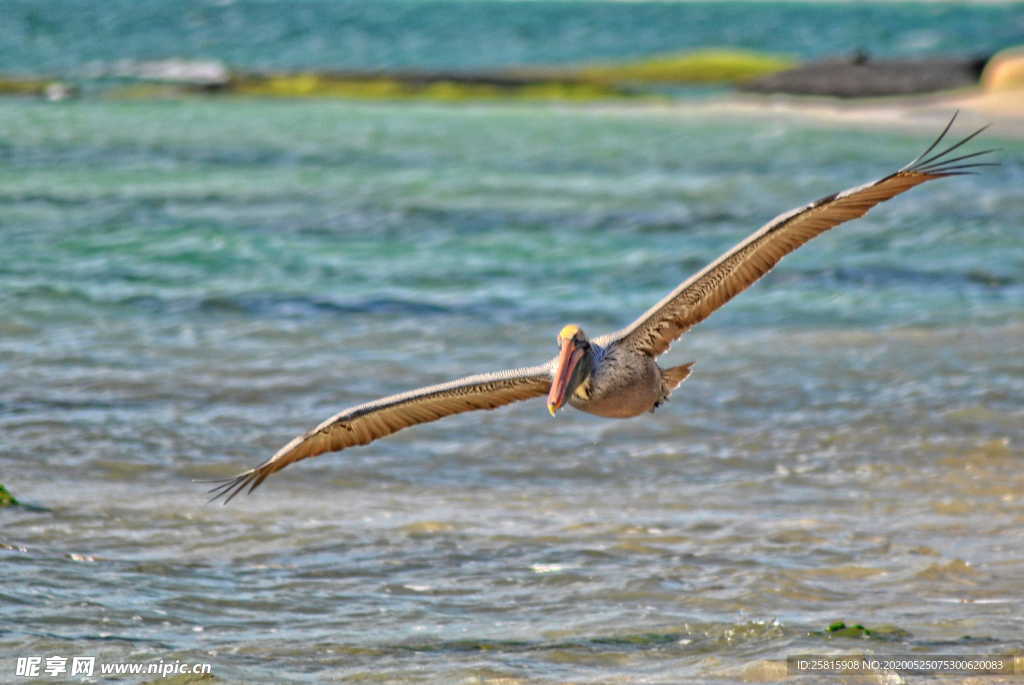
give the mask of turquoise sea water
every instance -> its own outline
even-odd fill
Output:
[[[340,408],[385,394],[474,372],[540,362],[551,356],[557,329],[572,320],[596,334],[623,325],[689,274],[780,211],[886,173],[917,155],[942,125],[912,134],[800,125],[779,116],[714,116],[679,110],[192,100],[146,103],[9,101],[0,106],[0,309],[0,482],[33,508],[0,508],[0,679],[11,680],[18,656],[97,656],[99,662],[206,662],[226,682],[672,682],[695,677],[727,682],[778,675],[779,660],[796,653],[999,653],[1021,649],[1024,399],[1024,207],[1022,145],[989,132],[984,143],[1002,145],[1002,167],[917,188],[804,248],[672,348],[668,362],[697,361],[695,374],[657,414],[619,423],[568,411],[551,420],[541,402],[448,419],[360,448],[294,465],[230,507],[209,506],[196,479],[229,476]],[[819,632],[834,620],[900,628],[883,640],[827,639]]]
[[[733,47],[787,54],[799,59],[850,54],[862,50],[882,56],[985,55],[1020,42],[1024,31],[1024,3],[993,4],[869,2],[616,2],[605,0],[304,0],[280,2],[269,0],[106,0],[62,0],[52,3],[6,0],[0,16],[0,69],[80,78],[103,73],[119,62],[177,58],[215,58],[238,68],[275,69],[320,68],[464,68],[572,62],[647,56],[654,53],[709,47]]]

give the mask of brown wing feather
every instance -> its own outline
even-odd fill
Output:
[[[299,460],[368,443],[414,425],[434,421],[447,416],[473,410],[492,409],[514,402],[544,395],[550,388],[549,364],[472,376],[387,397],[347,409],[333,416],[303,435],[296,437],[265,462],[232,478],[222,481],[213,489],[211,501],[224,497],[225,504],[247,487],[250,493],[273,473]]]
[[[984,130],[980,129],[940,153],[926,157],[943,138],[955,119],[955,114],[937,140],[919,157],[898,171],[878,180],[831,195],[778,216],[675,289],[625,329],[598,340],[603,344],[619,342],[651,356],[663,354],[676,339],[767,273],[785,256],[813,238],[842,223],[862,216],[874,206],[929,180],[968,173],[970,168],[991,165],[986,163],[958,163],[993,151],[987,150],[951,158],[947,155]]]

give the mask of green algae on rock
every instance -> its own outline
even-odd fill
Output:
[[[877,626],[873,628],[867,628],[860,624],[848,624],[842,620],[831,623],[824,631],[813,633],[830,639],[838,637],[889,640],[899,639],[909,636],[909,632],[896,626],[886,624]]]
[[[0,76],[0,96],[42,97],[51,101],[59,101],[77,95],[77,89],[69,84],[50,78],[22,78],[7,76]]]
[[[0,483],[0,507],[13,506],[19,505],[21,503]]]
[[[493,99],[584,101],[639,96],[645,85],[729,83],[740,83],[792,67],[792,61],[786,58],[747,51],[714,49],[679,54],[659,55],[640,60],[551,67],[516,67],[498,70],[372,71],[314,71],[267,73],[235,73],[217,88],[197,87],[192,91],[284,98],[425,99],[451,102],[466,100]]]
[[[742,50],[720,49],[708,49],[689,52],[658,55],[645,59],[616,63],[600,64],[579,68],[579,77],[592,82],[672,84],[697,83],[740,83],[794,67],[794,61],[786,57]]]
[[[366,74],[301,72],[297,73],[237,75],[224,90],[233,94],[293,98],[335,97],[365,99],[395,99],[418,98],[446,101],[482,99],[587,100],[621,97],[629,94],[610,85],[567,79],[535,79],[510,76],[446,73],[396,73]]]

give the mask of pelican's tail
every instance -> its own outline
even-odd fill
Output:
[[[667,392],[671,392],[677,388],[691,373],[694,362],[689,363],[663,370],[663,374],[664,384]]]

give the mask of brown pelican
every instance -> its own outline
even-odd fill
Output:
[[[577,324],[567,325],[557,334],[558,356],[541,365],[470,376],[445,383],[416,389],[346,409],[289,442],[265,462],[215,486],[211,500],[224,497],[225,504],[247,487],[250,493],[272,474],[294,462],[328,452],[366,444],[411,426],[472,410],[492,409],[518,401],[546,395],[548,408],[552,416],[567,402],[578,409],[604,417],[629,418],[655,409],[689,376],[692,362],[663,370],[655,361],[680,336],[771,270],[783,257],[816,236],[844,222],[863,216],[872,207],[929,180],[970,173],[973,168],[992,164],[966,161],[993,151],[989,150],[951,157],[951,153],[986,129],[982,128],[933,155],[955,120],[955,114],[935,141],[912,162],[883,178],[839,192],[777,216],[696,274],[684,281],[626,328],[590,340]]]

